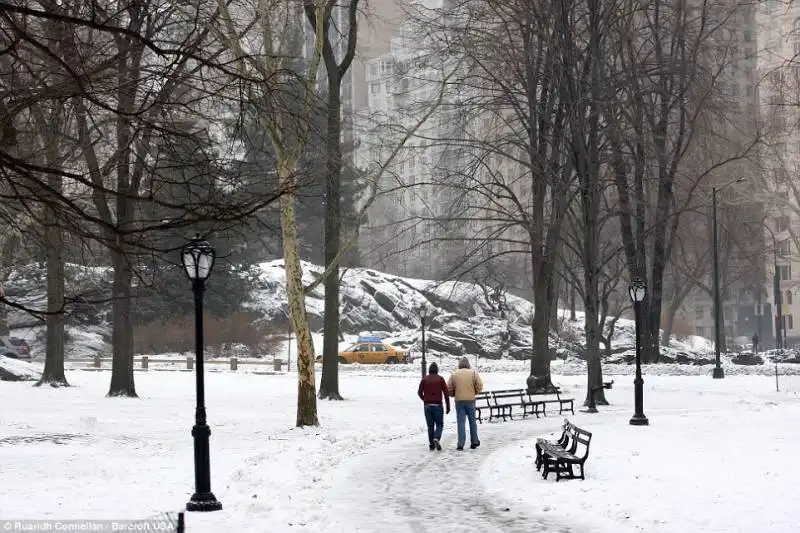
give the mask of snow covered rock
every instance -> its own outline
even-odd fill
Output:
[[[751,352],[741,352],[733,357],[731,360],[734,364],[751,366],[752,365],[760,365],[764,364],[764,359],[760,355],[754,354]]]
[[[401,278],[373,270],[352,268],[347,270],[342,278],[340,312],[342,333],[354,335],[365,331],[384,336],[405,337],[406,344],[413,352],[421,349],[419,310],[424,307],[427,311],[426,331],[426,349],[431,352],[457,356],[468,354],[497,358],[502,357],[514,339],[514,344],[522,347],[531,346],[531,331],[529,319],[532,314],[532,306],[527,300],[506,294],[504,308],[501,312],[488,302],[482,289],[475,284],[459,282],[441,282]],[[268,320],[285,324],[287,310],[283,261],[279,260],[260,264],[259,290],[248,306],[262,312]],[[312,328],[319,330],[324,316],[324,291],[317,289],[307,295],[306,301]],[[320,267],[303,262],[304,283],[309,284],[323,271]]]
[[[7,357],[0,355],[0,381],[36,381],[41,377],[41,373],[37,367],[30,363],[16,359]]]

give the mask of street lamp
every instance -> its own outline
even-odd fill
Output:
[[[776,391],[779,391],[778,364],[778,357],[785,345],[781,336],[782,328],[785,335],[785,325],[783,324],[782,309],[782,296],[780,278],[780,273],[778,263],[778,246],[776,237],[774,231],[769,226],[765,226],[770,233],[772,238],[773,250],[774,276],[774,284],[773,288],[774,294],[774,303],[776,312],[775,319],[775,347],[777,352],[774,356],[774,360],[776,385]]]
[[[181,260],[185,271],[192,284],[195,302],[196,373],[196,403],[195,424],[192,430],[194,447],[195,492],[186,505],[187,511],[213,511],[222,509],[222,505],[211,491],[210,484],[210,460],[209,443],[210,429],[207,425],[204,392],[203,321],[203,296],[206,281],[210,275],[215,261],[215,250],[197,234],[181,251]]]
[[[647,292],[646,284],[639,278],[635,278],[629,285],[629,295],[634,306],[635,324],[635,344],[636,372],[634,381],[635,391],[635,412],[633,416],[630,420],[630,425],[648,425],[649,421],[643,412],[643,380],[641,370],[641,308]]]
[[[713,294],[715,341],[715,359],[716,363],[712,375],[714,379],[720,379],[724,378],[724,372],[721,366],[721,357],[720,352],[722,341],[721,318],[721,302],[719,272],[718,240],[717,221],[717,192],[735,183],[745,182],[745,178],[737,178],[718,187],[713,185],[712,190],[712,238],[713,242],[712,246],[713,260]]]
[[[421,374],[423,378],[427,375],[426,352],[425,329],[428,312],[427,308],[423,306],[424,307],[420,307],[417,313],[420,319],[421,325],[421,335],[422,333],[421,342],[422,355],[421,364]]]

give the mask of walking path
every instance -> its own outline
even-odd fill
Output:
[[[360,532],[433,533],[462,533],[466,531],[479,531],[483,533],[534,533],[539,532],[572,533],[574,529],[549,519],[528,516],[502,502],[491,499],[484,493],[480,477],[481,465],[493,452],[518,441],[559,430],[563,418],[554,418],[479,425],[481,446],[475,450],[455,451],[455,433],[449,423],[442,444],[442,452],[428,451],[424,436],[381,447],[376,453],[359,456],[341,467],[333,486],[343,488],[336,491],[332,503],[341,516],[347,516],[351,522],[346,525],[348,531]],[[519,467],[528,468],[534,473],[532,464]]]

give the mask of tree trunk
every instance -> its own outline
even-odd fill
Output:
[[[129,259],[125,253],[125,248],[121,246],[111,251],[112,265],[114,270],[112,286],[112,374],[108,396],[120,396],[137,397],[134,381],[134,370],[133,335],[131,302],[132,292],[131,288],[132,276],[132,271]]]
[[[565,277],[561,276],[554,276],[553,284],[554,288],[553,293],[553,297],[550,301],[549,315],[550,329],[558,334],[560,327],[558,308],[562,293],[566,294],[569,287]],[[556,273],[563,264],[560,258],[563,247],[560,242],[554,252],[556,265],[554,269]]]
[[[562,291],[567,290],[567,285],[565,281],[559,279],[555,282],[559,290],[554,290],[554,296],[550,304],[550,329],[556,332],[560,331],[559,309],[558,307]]]
[[[51,172],[47,177],[48,189],[42,188],[40,193],[43,198],[49,198],[51,202],[44,205],[44,234],[47,269],[47,294],[46,345],[45,363],[42,375],[36,386],[48,384],[54,387],[61,386],[69,386],[65,376],[64,362],[65,354],[64,318],[65,306],[65,267],[63,231],[59,225],[59,216],[56,205],[57,198],[63,191],[63,178]],[[62,121],[66,115],[65,109],[59,106],[49,113],[49,118],[40,107],[33,111],[40,133],[47,166],[51,168],[59,168],[63,162],[60,155],[59,142],[62,126]]]
[[[549,282],[545,280],[545,276],[537,276],[534,285],[534,312],[532,328],[533,332],[533,355],[532,353],[530,375],[527,381],[529,390],[547,388],[552,387],[550,368],[549,330],[550,320],[549,314],[550,310],[549,302],[551,297],[548,293],[552,293],[552,278],[549,283],[550,287],[546,287]]]
[[[590,403],[591,390],[595,389],[594,397],[596,405],[609,405],[604,395],[601,359],[599,323],[596,305],[592,305],[592,310],[588,304],[585,311],[586,352],[587,370],[587,393],[584,405],[587,407]]]
[[[644,324],[645,348],[642,355],[645,362],[652,363],[658,363],[660,358],[660,332],[663,298],[663,287],[664,273],[666,268],[667,254],[666,248],[659,244],[661,240],[662,230],[656,230],[656,246],[651,277],[652,287],[648,287],[648,304],[645,315]]]
[[[8,321],[8,307],[4,302],[0,302],[0,336],[10,336],[10,329]],[[5,297],[4,288],[0,284],[0,296]]]
[[[570,289],[570,321],[577,321],[576,308],[577,290],[572,286]]]
[[[673,330],[674,326],[675,317],[678,310],[675,306],[671,305],[668,309],[666,316],[666,322],[662,333],[661,340],[661,345],[668,347],[670,344]]]
[[[345,52],[339,64],[331,42],[331,28],[336,26],[331,19],[331,10],[306,5],[305,9],[307,17],[317,36],[317,42],[322,44],[321,52],[325,64],[328,83],[326,154],[327,179],[326,184],[325,238],[324,251],[326,270],[331,268],[325,281],[325,299],[323,363],[319,397],[334,400],[342,400],[339,390],[338,373],[338,341],[341,334],[339,324],[340,282],[338,257],[341,245],[341,186],[342,164],[341,137],[341,80],[350,67],[356,51],[358,10],[359,0],[350,0],[347,6],[348,24]],[[327,17],[322,21],[318,20],[320,16]],[[334,5],[329,1],[328,6]]]
[[[42,375],[36,385],[48,384],[54,387],[61,386],[70,386],[65,376],[64,361],[65,349],[64,324],[65,263],[61,229],[56,225],[54,209],[47,207],[47,224],[45,233],[47,260],[47,308],[48,314],[46,318],[46,350],[45,363]]]
[[[283,193],[280,199],[282,240],[283,246],[289,311],[296,342],[298,385],[298,397],[296,423],[297,427],[318,425],[314,361],[315,357],[313,341],[306,313],[304,288],[302,280],[302,269],[300,261],[295,208],[295,192],[296,188],[294,166],[284,161],[278,161],[278,176]]]
[[[331,73],[329,68],[328,120],[326,141],[327,165],[324,256],[326,267],[335,262],[340,250],[341,222],[341,205],[340,198],[342,159],[340,139],[341,131],[341,103],[337,71]],[[339,391],[338,370],[338,354],[340,286],[339,266],[337,262],[324,282],[325,298],[323,360],[319,394],[319,399],[339,400],[343,399]]]
[[[6,104],[0,99],[0,144],[9,156],[13,157],[17,157],[17,135],[14,121],[15,115],[10,113]],[[7,235],[3,243],[0,269],[4,282],[7,278],[7,269],[10,269],[13,261],[13,249],[8,246],[10,240],[16,240],[16,235]],[[5,336],[10,335],[10,328],[8,322],[8,307],[4,301],[0,301],[0,335]],[[0,297],[5,298],[4,284],[0,283]]]

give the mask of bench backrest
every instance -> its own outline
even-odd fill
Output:
[[[522,402],[523,396],[523,389],[519,389],[515,390],[495,391],[492,394],[496,404],[498,399],[514,398]]]
[[[561,391],[559,387],[546,387],[548,388],[529,389],[525,392],[530,396],[534,396],[555,395],[560,401],[560,393]]]
[[[490,392],[487,391],[476,394],[476,399],[475,399],[477,408],[478,407],[491,405],[490,404],[492,401],[492,397]]]
[[[589,447],[592,437],[592,433],[576,426],[569,422],[566,429],[569,439],[569,446],[568,451],[581,459],[585,459],[588,455]],[[582,453],[579,456],[578,451],[579,445]]]

